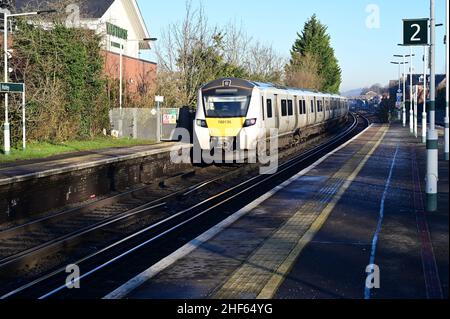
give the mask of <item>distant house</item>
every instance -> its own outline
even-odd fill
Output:
[[[418,92],[418,100],[419,104],[423,103],[423,88],[424,78],[423,74],[413,74],[412,79],[412,83],[409,74],[406,80],[406,93],[405,91],[406,100],[409,101],[410,97],[410,82],[413,86],[417,86]],[[436,86],[437,90],[445,88],[446,82],[446,74],[436,74]],[[390,80],[390,92],[392,96],[397,91],[398,87],[398,80]],[[431,79],[430,75],[427,75],[427,81],[426,79],[428,93],[427,96],[429,97],[430,78]],[[401,82],[401,89],[403,92],[403,82]]]
[[[377,93],[373,91],[368,91],[370,92],[365,93],[365,95],[369,101],[370,100],[373,99],[373,98],[378,96],[378,93]]]
[[[67,16],[66,24],[72,26],[86,28],[94,31],[103,37],[103,47],[105,55],[105,72],[110,78],[118,79],[120,73],[119,64],[121,50],[123,55],[123,79],[127,90],[133,92],[150,90],[149,86],[155,85],[157,64],[140,58],[140,50],[151,50],[151,43],[139,40],[151,37],[136,0],[73,0],[65,2],[60,0],[10,0],[10,10],[18,13],[31,10],[56,9]],[[79,8],[79,19],[76,19],[78,10]]]

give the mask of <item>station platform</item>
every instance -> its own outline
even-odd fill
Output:
[[[167,142],[159,144],[105,149],[64,154],[42,159],[31,160],[0,164],[0,223],[15,221],[61,208],[69,205],[91,200],[113,192],[124,190],[139,184],[151,182],[158,178],[178,172],[186,168],[186,164],[172,164],[170,160],[170,154],[176,144],[178,148],[191,148],[191,144],[183,144]]]
[[[397,124],[388,125],[374,124],[363,133],[273,190],[242,209],[215,227],[194,240],[108,295],[105,299],[207,299],[332,299],[336,298],[375,299],[431,299],[448,298],[448,233],[448,163],[442,160],[440,164],[439,212],[427,214],[424,210],[424,186],[426,147],[410,135],[408,130]],[[378,269],[379,287],[369,289],[366,285],[370,269]]]
[[[17,161],[10,163],[0,163],[0,185],[53,175],[108,164],[134,159],[140,157],[150,156],[170,151],[174,144],[168,142],[159,144],[136,146],[131,147],[111,148],[89,151],[78,152],[63,154],[41,159]]]

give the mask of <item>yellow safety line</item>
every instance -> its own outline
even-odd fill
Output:
[[[339,201],[363,168],[369,159],[380,145],[382,142],[389,129],[389,125],[382,128],[382,134],[377,142],[368,153],[349,177],[331,201],[325,208],[306,233],[301,238],[293,250],[273,275],[257,297],[257,299],[272,299],[281,285],[292,269],[296,261],[303,250],[313,239],[324,224]]]

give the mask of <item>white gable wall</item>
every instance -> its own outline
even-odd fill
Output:
[[[139,14],[137,5],[134,0],[116,0],[99,20],[86,20],[81,23],[89,29],[95,30],[100,34],[104,34],[104,45],[106,50],[117,53],[120,53],[120,49],[115,47],[111,46],[111,41],[117,43],[122,43],[124,47],[124,54],[135,58],[139,57],[139,41],[129,41],[149,37]],[[111,23],[128,31],[128,41],[111,36],[106,34],[106,22]]]

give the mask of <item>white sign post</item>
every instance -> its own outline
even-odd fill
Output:
[[[22,131],[23,135],[22,138],[23,146],[23,150],[27,149],[26,148],[26,112],[25,108],[26,104],[26,93],[25,84],[23,83],[0,83],[0,93],[6,93],[4,94],[13,93],[21,93],[22,95]],[[5,153],[9,153],[9,149],[5,148]]]
[[[161,141],[161,119],[162,121],[161,114],[160,103],[164,103],[164,97],[162,96],[155,96],[155,100],[157,103],[157,133],[156,135],[157,139],[157,143],[160,143]]]

